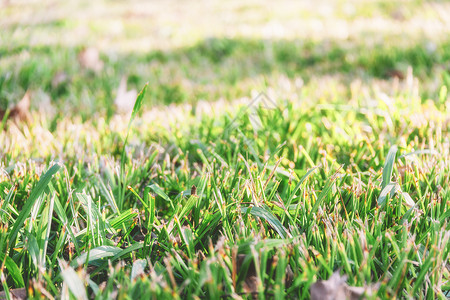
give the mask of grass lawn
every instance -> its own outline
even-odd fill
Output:
[[[126,2],[107,0],[90,3],[86,1],[0,1],[0,188],[0,299],[50,298],[73,299],[253,299],[325,299],[326,295],[338,299],[448,299],[450,293],[450,4],[444,1],[326,1],[310,2],[210,1]],[[118,114],[119,83],[123,77],[129,88],[141,92],[126,104],[134,110]],[[17,104],[28,91],[32,108],[23,111],[27,118],[16,117]]]

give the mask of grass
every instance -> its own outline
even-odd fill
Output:
[[[450,292],[450,218],[449,101],[448,39],[436,41],[429,36],[393,37],[368,49],[369,38],[340,40],[322,36],[289,36],[282,38],[227,36],[225,26],[217,26],[216,38],[208,38],[204,26],[192,29],[193,44],[172,36],[172,47],[142,51],[99,51],[105,66],[101,73],[85,70],[76,62],[78,53],[86,45],[32,44],[22,35],[72,31],[80,20],[66,17],[28,29],[27,25],[13,23],[21,6],[10,5],[4,32],[11,42],[0,44],[0,103],[5,107],[17,101],[27,89],[32,91],[35,108],[30,122],[18,123],[5,119],[0,132],[0,257],[4,298],[23,288],[31,298],[121,299],[150,298],[214,299],[223,298],[278,298],[310,299],[310,287],[316,281],[329,278],[335,270],[347,275],[349,286],[376,286],[376,293],[368,298],[448,299]],[[332,17],[363,22],[356,17],[381,18],[386,25],[399,8],[387,1],[374,1],[364,6],[354,2],[355,16],[345,17],[346,6],[338,6]],[[142,88],[130,117],[117,115],[111,103],[121,75],[127,75],[130,86]],[[262,26],[266,8],[253,3],[246,7],[233,2],[223,9],[254,18],[252,30]],[[407,2],[401,26],[413,26],[416,19],[426,20],[429,6],[420,2]],[[302,10],[306,25],[330,18],[315,10]],[[51,86],[54,75],[63,69],[69,79],[63,86]],[[38,104],[48,97],[55,111],[49,113]],[[364,28],[351,27],[349,36],[364,36]],[[126,30],[125,41],[140,33]],[[290,12],[273,10],[288,20]],[[93,32],[110,29],[95,24]],[[125,26],[143,28],[131,22]],[[117,8],[113,3],[105,10]]]
[[[66,48],[58,46],[42,46],[30,48],[21,46],[13,48],[6,44],[0,51],[4,53],[1,66],[5,70],[17,70],[13,72],[4,72],[0,78],[0,103],[5,107],[19,99],[27,89],[36,90],[36,106],[47,98],[54,99],[51,104],[64,113],[69,111],[87,118],[97,111],[110,116],[114,115],[114,108],[107,102],[113,100],[121,75],[126,73],[130,85],[139,88],[148,80],[151,84],[151,89],[146,97],[147,106],[175,103],[194,102],[204,99],[234,99],[246,96],[254,89],[264,90],[273,83],[267,83],[267,78],[277,81],[281,77],[293,83],[300,77],[306,86],[312,85],[316,76],[335,76],[337,84],[348,85],[349,79],[354,77],[388,79],[394,76],[406,77],[408,66],[414,66],[414,75],[426,81],[433,81],[434,85],[423,89],[422,98],[436,97],[440,86],[449,84],[449,71],[441,65],[450,58],[450,41],[443,41],[434,52],[427,49],[427,40],[420,41],[416,44],[407,46],[385,45],[376,45],[372,50],[366,51],[364,46],[350,42],[344,46],[336,40],[325,44],[308,40],[273,40],[216,38],[204,40],[195,45],[170,51],[155,50],[144,54],[104,55],[106,70],[98,75],[74,63],[81,48]],[[51,82],[64,70],[67,78],[62,84],[56,85]],[[28,58],[30,52],[34,54]]]

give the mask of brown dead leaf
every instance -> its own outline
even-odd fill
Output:
[[[294,280],[294,274],[292,269],[289,264],[288,266],[287,264],[286,271],[286,276],[285,283],[287,287],[290,287]]]
[[[366,287],[354,287],[346,285],[347,275],[340,276],[339,271],[335,271],[328,280],[320,280],[313,284],[310,289],[311,300],[350,300],[365,299],[364,296],[371,296],[376,293],[378,287],[377,285]]]
[[[401,80],[405,79],[406,76],[405,75],[401,70],[395,69],[390,69],[385,72],[385,75],[390,78],[397,78]]]
[[[258,295],[258,290],[259,278],[258,278],[253,258],[250,257],[251,260],[248,268],[246,276],[242,285],[242,291],[247,294]],[[234,264],[236,265],[238,273],[241,271],[241,268],[245,260],[249,256],[244,254],[238,254],[236,258],[236,262]],[[292,283],[294,274],[290,266],[288,264],[285,271],[286,273],[285,283],[287,287]],[[267,272],[269,272],[272,264],[276,264],[277,257],[273,257],[268,259],[267,264]]]
[[[398,7],[390,13],[390,17],[395,20],[398,21],[405,21],[406,19],[405,15],[405,11],[404,11],[399,7]]]
[[[250,257],[251,260],[247,272],[245,279],[242,285],[242,289],[244,293],[251,294],[257,294],[258,292],[258,278],[256,272],[256,270],[253,259]],[[236,260],[236,265],[239,273],[243,264],[245,260],[248,256],[244,254],[238,254]]]
[[[104,64],[102,60],[100,58],[99,52],[96,48],[92,47],[90,47],[83,49],[78,55],[78,60],[82,68],[93,71],[97,73],[101,71],[102,71]]]
[[[66,72],[62,71],[58,71],[54,76],[52,79],[51,84],[52,88],[55,89],[56,89],[64,85],[69,81],[69,77]]]
[[[258,277],[256,276],[247,276],[244,281],[242,287],[243,292],[247,294],[251,294],[256,295],[258,294]]]
[[[197,195],[197,187],[194,185],[192,185],[191,190],[191,196],[193,196]]]
[[[22,300],[27,299],[27,292],[26,288],[19,288],[17,289],[13,289],[9,290],[10,295],[12,300]],[[6,295],[4,291],[0,292],[0,299],[6,299]]]
[[[335,271],[328,280],[320,280],[313,284],[310,289],[311,300],[344,300],[348,299],[346,295],[345,288],[347,277],[346,275],[340,277],[339,271]]]
[[[30,108],[31,102],[30,97],[30,93],[31,92],[27,91],[21,100],[14,106],[12,108],[9,113],[8,118],[13,120],[18,123],[19,122],[24,122],[29,121],[30,117]],[[6,111],[4,111],[0,110],[0,120],[3,119],[4,115],[5,115]]]
[[[127,79],[124,75],[121,79],[117,92],[116,99],[115,97],[114,103],[119,114],[127,114],[132,112],[137,95],[137,91],[135,89],[129,90],[127,90]]]
[[[376,294],[379,287],[379,284],[375,284],[375,285],[364,287],[357,287],[347,286],[347,291],[350,296],[349,300],[350,299],[355,300],[360,299],[364,299],[364,297],[362,298],[360,297],[365,295],[367,296],[371,296]]]

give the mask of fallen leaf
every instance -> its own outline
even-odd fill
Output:
[[[404,10],[400,9],[402,8],[397,8],[390,13],[390,17],[395,20],[398,21],[405,21],[405,19],[406,19]]]
[[[55,89],[59,88],[65,84],[69,81],[69,77],[66,72],[62,71],[60,71],[56,73],[52,79],[51,84],[52,88]]]
[[[385,72],[385,76],[391,78],[397,78],[401,80],[405,79],[405,75],[401,70],[395,69],[390,69]]]
[[[127,114],[132,112],[137,96],[137,92],[135,89],[129,90],[127,90],[127,79],[124,75],[121,80],[118,88],[116,97],[114,101],[117,111],[117,113],[122,114]]]
[[[99,52],[96,48],[90,47],[83,49],[78,55],[78,60],[81,66],[85,69],[91,70],[97,73],[101,71],[103,68],[104,64],[102,60],[100,58]]]
[[[310,289],[311,300],[343,300],[347,299],[345,287],[346,283],[347,277],[346,275],[340,277],[339,271],[335,271],[328,280],[320,280],[313,284]]]
[[[379,287],[379,284],[375,284],[375,285],[363,287],[359,287],[347,286],[347,292],[350,296],[349,300],[350,299],[354,300],[361,299],[365,299],[364,298],[360,298],[365,295],[370,297],[376,294]]]
[[[257,276],[253,258],[244,254],[239,254],[237,255],[237,259],[236,266],[237,264],[238,274],[241,270],[241,268],[244,263],[245,259],[247,258],[251,260],[247,271],[246,276],[242,285],[242,289],[244,293],[251,294],[257,294],[258,292],[258,278]]]
[[[131,279],[132,281],[139,277],[146,275],[144,271],[147,265],[147,260],[143,259],[138,259],[133,263],[131,275]]]
[[[245,281],[243,283],[242,289],[244,293],[249,294],[254,294],[252,295],[258,294],[258,277],[256,276],[247,276],[245,279]]]
[[[27,299],[27,292],[26,288],[19,288],[17,289],[13,289],[9,290],[10,296],[12,300],[22,300]],[[4,291],[0,292],[0,299],[6,299],[6,295]]]
[[[244,281],[242,284],[242,291],[247,294],[258,295],[258,283],[260,279],[258,278],[253,258],[250,256],[243,254],[238,254],[236,260],[236,265],[238,273],[240,272],[243,264],[246,259],[251,259],[248,268]],[[290,286],[293,280],[294,275],[290,265],[287,265],[285,272],[286,276],[285,281],[286,286]],[[269,272],[271,267],[274,262],[276,258],[272,257],[267,260],[267,272]]]
[[[193,196],[197,195],[197,187],[194,185],[192,185],[191,190],[191,195]]]
[[[311,300],[350,300],[365,299],[364,296],[371,296],[377,292],[378,285],[369,286],[365,287],[354,287],[346,285],[347,275],[340,276],[339,271],[335,271],[328,280],[320,280],[311,285],[310,290]]]
[[[31,92],[27,91],[21,100],[14,106],[12,108],[9,113],[8,118],[12,119],[16,122],[18,122],[29,121],[30,117],[30,106],[31,102],[30,97],[30,93]],[[0,110],[0,119],[1,121],[6,113],[6,111]]]

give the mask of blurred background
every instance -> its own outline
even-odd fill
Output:
[[[351,97],[354,86],[375,85],[387,93],[406,80],[418,80],[422,99],[437,99],[442,86],[450,87],[450,3],[445,1],[391,1],[377,0],[355,1],[174,1],[70,1],[37,1],[3,0],[0,4],[0,107],[3,111],[14,107],[28,91],[32,111],[42,111],[52,115],[81,116],[84,120],[98,114],[109,117],[130,110],[137,92],[149,81],[149,88],[145,98],[145,108],[176,103],[188,103],[194,106],[200,101],[232,100],[249,96],[259,91],[268,91],[275,97],[297,101],[306,101],[311,98],[329,102],[338,97]]]

